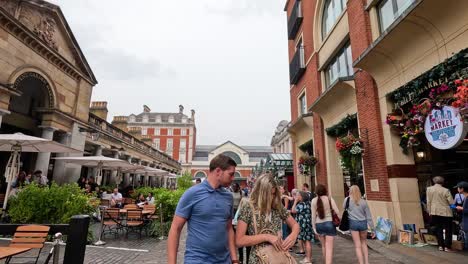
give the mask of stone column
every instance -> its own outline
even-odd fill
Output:
[[[65,175],[63,175],[67,172],[65,171],[66,167],[66,163],[63,161],[57,160],[56,159],[54,163],[53,180],[59,184],[61,184],[65,183]],[[58,141],[60,143],[67,146],[70,146],[71,138],[71,133],[62,133]],[[56,156],[59,157],[66,157],[69,155],[65,153],[57,153]]]
[[[47,176],[49,165],[51,152],[42,152],[42,153],[38,153],[36,162],[35,166],[35,170],[40,170],[42,171],[42,175]],[[57,129],[50,127],[40,127],[42,130],[42,138],[50,140],[53,140],[54,133]]]
[[[3,116],[7,114],[9,114],[12,112],[2,109],[0,109],[0,128],[1,128]]]
[[[130,173],[125,173],[124,176],[124,181],[123,179],[124,186],[126,186],[131,185],[130,178]],[[132,157],[130,156],[128,156],[127,160],[130,164],[131,163]]]
[[[100,145],[96,145],[95,148],[94,152],[94,156],[102,156],[102,146]],[[92,174],[91,176],[96,177],[96,176],[97,172],[97,168],[93,168],[92,170],[91,168]],[[103,179],[101,183],[102,186],[104,181],[104,176]],[[97,181],[97,180],[95,177],[95,181]]]
[[[110,176],[109,183],[107,184],[112,185],[116,184],[117,170],[113,170],[111,173],[111,178]],[[113,154],[113,158],[118,159],[119,159],[119,153],[118,151],[114,151]]]
[[[66,163],[64,166],[64,173],[59,173],[56,177],[54,169],[54,180],[60,183],[68,183],[77,182],[81,174],[82,166],[70,163]],[[83,133],[79,131],[80,127],[78,123],[73,123],[69,139],[69,146],[75,149],[83,151],[85,147],[86,137]],[[81,153],[74,153],[72,154],[63,154],[64,156],[69,157],[78,157],[84,155]]]
[[[140,187],[141,186],[140,182],[141,178],[141,174],[136,174],[134,177],[137,179],[135,183],[136,188],[137,187]],[[142,165],[142,163],[140,159],[137,163],[138,165]]]

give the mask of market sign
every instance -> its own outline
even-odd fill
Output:
[[[451,106],[443,106],[443,109],[433,109],[430,114],[426,117],[425,126],[425,134],[428,141],[432,146],[438,149],[450,149],[456,147],[462,143],[468,131],[468,126],[464,124],[459,112],[459,109]]]

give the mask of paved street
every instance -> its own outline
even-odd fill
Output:
[[[155,263],[167,263],[167,255],[166,250],[167,244],[167,240],[162,240],[144,237],[140,240],[137,236],[132,236],[126,239],[122,236],[116,239],[110,235],[104,239],[107,243],[104,247],[87,246],[85,261],[86,264],[95,264],[140,263],[144,264]],[[357,263],[352,242],[337,236],[335,246],[334,263]],[[380,254],[370,250],[370,259],[371,263],[399,263],[388,260]],[[322,263],[321,249],[318,245],[313,245],[313,263]],[[184,232],[181,239],[178,261],[178,263],[183,263],[183,254],[185,242],[185,237],[186,233]],[[43,263],[50,249],[51,245],[47,245],[41,256],[39,263]],[[0,245],[6,245],[8,241],[1,240]],[[62,248],[62,256],[63,258],[64,248]],[[21,263],[29,263],[25,262],[17,261]],[[297,258],[298,261],[303,258]]]

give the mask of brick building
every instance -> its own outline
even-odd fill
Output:
[[[191,115],[187,116],[184,112],[184,108],[181,104],[179,107],[179,112],[171,112],[167,113],[159,112],[151,112],[151,109],[145,105],[141,114],[132,114],[128,116],[115,116],[111,123],[121,128],[127,129],[129,133],[141,139],[151,145],[155,148],[164,152],[182,164],[183,169],[187,169],[193,158],[196,142],[195,110],[191,110]]]
[[[308,180],[327,185],[330,193],[337,201],[343,200],[345,184],[358,184],[365,192],[374,217],[380,216],[391,219],[398,230],[405,223],[414,223],[419,227],[424,227],[420,200],[430,182],[431,176],[442,174],[452,187],[456,181],[467,179],[468,169],[466,165],[468,142],[462,138],[459,144],[447,150],[440,150],[430,146],[424,135],[420,135],[420,144],[409,145],[408,154],[404,153],[400,147],[403,141],[385,122],[387,115],[393,113],[396,107],[407,109],[429,95],[428,87],[436,87],[444,82],[451,86],[455,78],[467,78],[466,49],[468,45],[468,20],[459,20],[468,9],[468,2],[451,0],[446,1],[426,0],[319,0],[311,1],[287,0],[284,10],[287,14],[290,64],[291,124],[289,131],[293,139],[293,150],[296,161],[304,152],[300,146],[311,139],[313,154],[318,160],[313,173],[316,177],[305,178],[295,169],[296,185]],[[354,176],[340,165],[341,158],[335,146],[336,139],[353,133],[363,141],[364,153]]]

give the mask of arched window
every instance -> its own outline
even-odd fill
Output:
[[[225,151],[227,152],[223,152],[222,154],[227,156],[233,159],[238,165],[242,164],[241,157],[240,159],[239,155],[231,151]]]
[[[345,0],[326,0],[324,6],[322,22],[322,39],[325,39],[328,34],[345,8],[346,5]]]
[[[236,171],[234,175],[235,178],[242,178],[241,174],[237,171]]]
[[[194,178],[205,178],[206,176],[205,172],[201,171],[198,171],[194,176]]]

